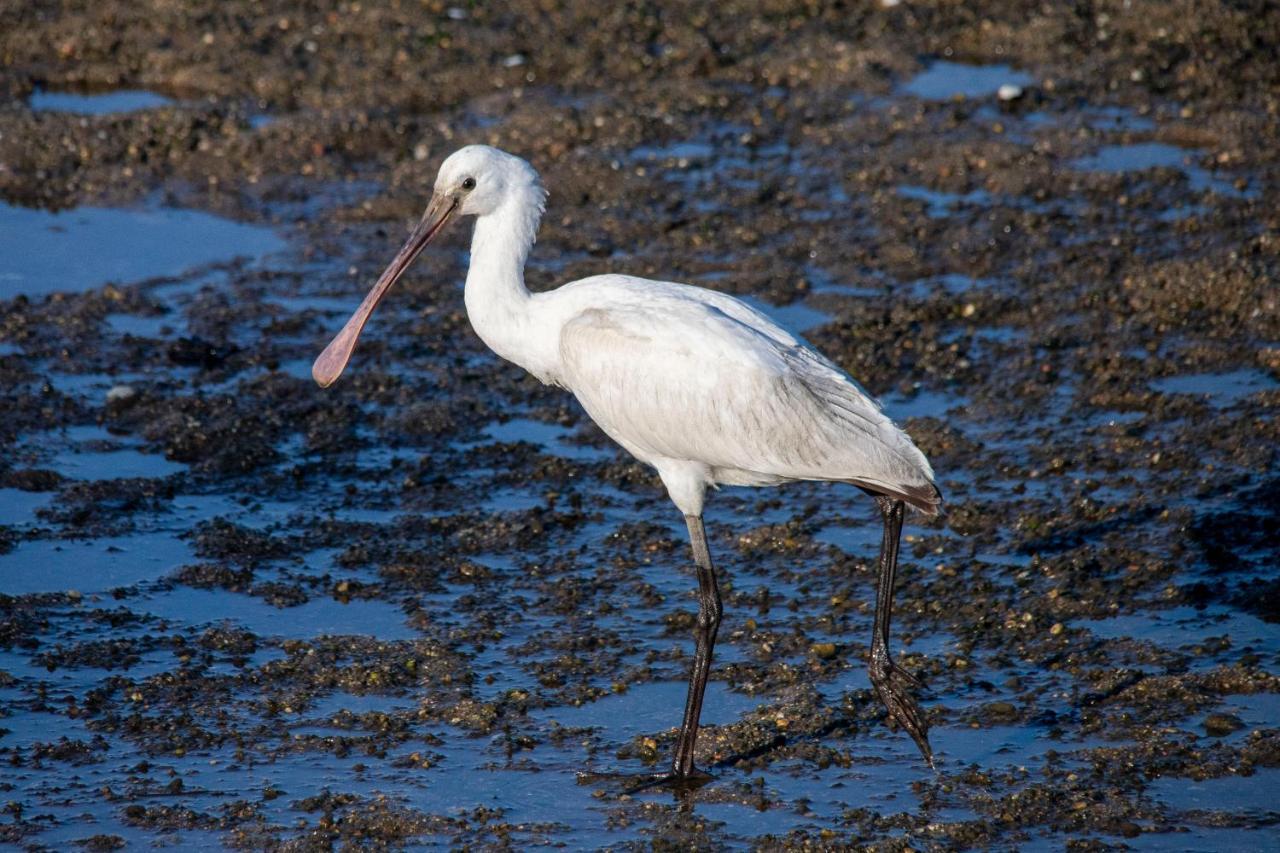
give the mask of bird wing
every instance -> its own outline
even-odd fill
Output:
[[[911,440],[882,413],[878,404],[840,369],[745,303],[726,295],[680,285],[644,281],[645,288],[606,287],[562,325],[559,342],[563,381],[603,430],[638,457],[647,461],[663,458],[701,462],[715,471],[756,473],[761,481],[788,479],[845,480],[892,494],[902,493],[915,505],[936,503],[930,466]]]

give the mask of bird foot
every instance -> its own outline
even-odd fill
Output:
[[[583,785],[603,784],[617,789],[619,793],[630,795],[650,790],[661,789],[668,789],[678,793],[690,792],[700,788],[716,777],[695,767],[688,773],[678,773],[673,770],[665,772],[632,774],[626,773],[609,773],[582,771],[577,774],[578,784]]]
[[[920,681],[893,662],[884,650],[873,650],[870,663],[870,679],[878,696],[895,722],[911,736],[929,767],[934,768],[932,752],[928,739],[928,726],[922,708],[909,690],[924,688]]]

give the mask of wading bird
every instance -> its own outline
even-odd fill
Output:
[[[670,773],[660,777],[681,785],[709,778],[694,766],[695,741],[722,606],[702,518],[706,489],[720,484],[759,486],[802,480],[833,481],[857,485],[876,499],[884,522],[870,660],[870,680],[892,717],[909,733],[931,765],[927,724],[909,688],[919,684],[889,657],[888,638],[900,533],[906,505],[933,516],[942,502],[927,458],[848,374],[756,310],[728,295],[688,285],[611,274],[589,277],[544,293],[529,293],[522,274],[544,209],[546,195],[536,171],[524,160],[491,147],[475,145],[459,149],[442,163],[424,217],[350,319],[314,363],[312,376],[325,388],[339,378],[373,309],[428,243],[456,216],[476,216],[464,302],[474,331],[497,354],[545,382],[570,390],[606,434],[657,472],[688,526],[699,589],[696,644],[684,714]]]

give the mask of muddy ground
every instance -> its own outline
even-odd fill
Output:
[[[189,209],[262,228],[281,248],[154,275],[28,292],[14,282],[36,252],[11,251],[0,287],[0,842],[25,849],[222,845],[254,849],[457,847],[1257,849],[1280,844],[1279,478],[1280,264],[1280,8],[1264,2],[892,4],[683,4],[252,2],[108,3],[12,3],[0,8],[0,199],[14,218],[63,211],[52,233],[83,211]],[[322,392],[306,370],[419,215],[441,157],[468,141],[494,143],[529,158],[552,192],[527,279],[536,290],[604,270],[683,280],[751,297],[794,326],[876,393],[930,456],[948,503],[941,519],[909,521],[893,640],[903,665],[923,678],[939,768],[925,768],[905,734],[889,727],[864,675],[879,528],[865,495],[834,485],[721,491],[707,515],[727,602],[699,757],[718,779],[687,797],[578,777],[578,770],[639,772],[665,761],[679,717],[695,599],[683,525],[652,474],[608,443],[570,398],[492,357],[468,328],[461,299],[466,227],[426,254],[376,317],[346,377]],[[160,103],[114,113],[39,106],[41,96],[147,89]],[[150,234],[142,217],[85,254]]]

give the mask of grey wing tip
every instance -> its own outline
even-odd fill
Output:
[[[930,517],[940,515],[943,500],[941,492],[935,484],[929,483],[924,485],[899,486],[896,490],[900,494],[890,495],[904,501],[909,506]]]
[[[932,483],[918,485],[898,484],[891,486],[879,483],[873,484],[854,480],[850,481],[872,495],[882,495],[891,499],[900,501],[929,517],[934,517],[940,515],[943,501],[942,494],[936,485]]]
[[[926,491],[928,492],[927,505],[925,506],[916,505],[922,512],[931,517],[935,517],[943,513],[942,505],[944,500],[941,491],[936,485],[931,483]]]

